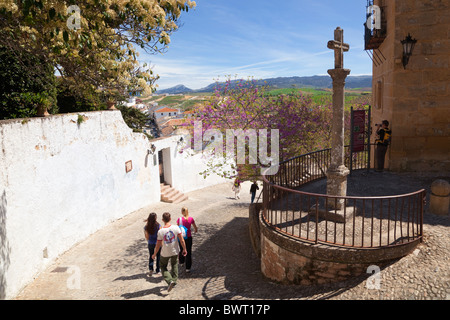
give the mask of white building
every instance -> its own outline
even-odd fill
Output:
[[[166,107],[162,107],[160,108],[155,110],[154,113],[156,119],[158,119],[164,117],[175,117],[181,112],[177,109]]]

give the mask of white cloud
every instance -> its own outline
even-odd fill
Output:
[[[351,47],[344,59],[346,68],[351,68],[352,74],[371,74],[372,62],[363,49],[362,27],[362,22],[343,16],[336,15],[336,5],[334,1],[311,2],[304,0],[287,1],[284,6],[276,5],[259,6],[252,2],[240,3],[236,0],[222,0],[218,1],[200,0],[198,4],[198,10],[180,31],[175,33],[168,51],[165,55],[144,56],[144,60],[154,65],[154,73],[161,75],[157,83],[161,90],[181,83],[193,89],[200,89],[212,83],[218,78],[223,79],[228,76],[242,78],[254,77],[256,79],[290,76],[308,76],[320,74],[327,74],[327,70],[334,67],[333,52],[326,47],[327,41],[332,39],[336,22],[341,24],[345,31],[344,39]],[[358,1],[353,0],[346,6],[353,8]],[[358,3],[362,10],[361,17],[365,15],[364,4]],[[349,10],[339,10],[342,15]],[[285,11],[288,6],[291,11]]]

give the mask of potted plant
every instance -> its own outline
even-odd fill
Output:
[[[51,100],[46,93],[42,92],[35,95],[37,111],[37,116],[42,117],[46,117],[50,115],[48,111],[51,105]]]
[[[115,101],[112,99],[108,99],[106,103],[108,108],[108,110],[116,110],[115,105]]]

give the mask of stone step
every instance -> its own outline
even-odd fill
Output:
[[[161,201],[171,203],[178,203],[184,201],[188,199],[188,197],[179,191],[166,184],[161,184]]]
[[[178,190],[171,188],[168,189],[164,192],[162,192],[162,195],[167,198],[171,198],[177,195],[179,192]]]
[[[160,184],[161,192],[162,193],[163,193],[170,189],[171,187],[170,185],[166,184]]]
[[[173,199],[173,202],[171,203],[176,203],[174,204],[182,202],[188,199],[188,196],[182,193],[180,193],[177,198]]]
[[[173,202],[170,200],[172,200],[177,197],[180,193],[179,191],[173,190],[168,194],[162,194],[161,197],[162,201],[167,202]]]

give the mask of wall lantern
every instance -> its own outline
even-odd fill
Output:
[[[148,150],[148,154],[154,155],[152,154],[154,154],[156,150],[156,147],[153,143],[151,146],[151,149]]]
[[[408,36],[403,40],[401,42],[403,46],[403,58],[402,62],[403,62],[404,69],[406,69],[406,65],[408,64],[410,56],[412,55],[412,52],[417,41],[416,39],[412,39],[411,35],[408,32]]]

